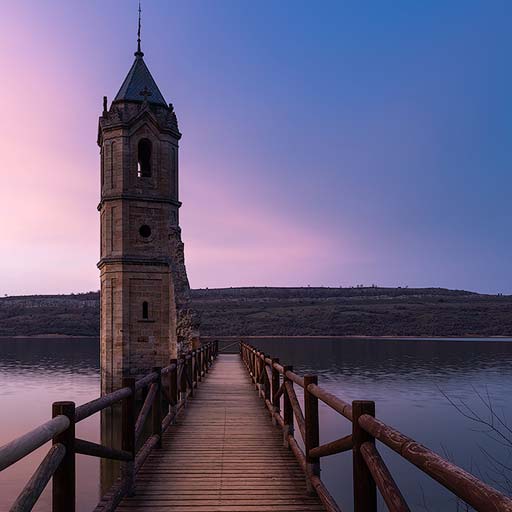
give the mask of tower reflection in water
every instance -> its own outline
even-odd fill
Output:
[[[101,444],[111,448],[121,450],[122,418],[122,407],[120,403],[101,411]],[[120,474],[121,462],[102,457],[100,467],[100,495],[103,496],[108,492]]]

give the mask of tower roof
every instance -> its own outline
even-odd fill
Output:
[[[143,53],[139,49],[135,54],[135,60],[114,100],[115,101],[136,101],[140,102],[145,99],[150,103],[167,106],[166,102],[143,59]]]

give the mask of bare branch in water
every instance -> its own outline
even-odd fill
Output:
[[[473,430],[482,434],[500,446],[506,448],[502,451],[499,459],[487,449],[479,445],[479,449],[484,456],[489,467],[487,471],[482,472],[477,465],[476,468],[482,479],[499,488],[508,495],[512,494],[512,428],[508,423],[503,409],[497,411],[494,405],[487,385],[484,394],[472,386],[473,391],[485,409],[486,413],[481,413],[461,399],[456,400],[439,388],[440,392],[451,405],[464,417],[480,427]],[[446,451],[446,456],[450,459],[450,454]]]

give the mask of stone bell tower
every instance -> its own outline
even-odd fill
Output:
[[[104,97],[103,113],[99,120],[98,142],[101,155],[101,201],[98,207],[100,213],[101,245],[99,266],[101,283],[101,378],[102,394],[120,387],[123,375],[141,376],[155,366],[165,366],[179,351],[187,350],[198,337],[198,320],[189,306],[189,285],[186,273],[179,223],[178,170],[178,145],[181,135],[172,104],[167,104],[144,61],[140,45],[140,27],[135,61],[110,107]]]

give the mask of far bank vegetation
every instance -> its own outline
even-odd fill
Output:
[[[193,305],[200,312],[202,319],[201,334],[212,336],[464,336],[512,336],[512,296],[484,295],[465,291],[430,288],[425,289],[364,287],[350,288],[259,288],[200,289],[192,291]],[[99,332],[99,292],[68,295],[4,297],[0,299],[0,336],[26,336],[50,334],[84,336],[97,336]]]

